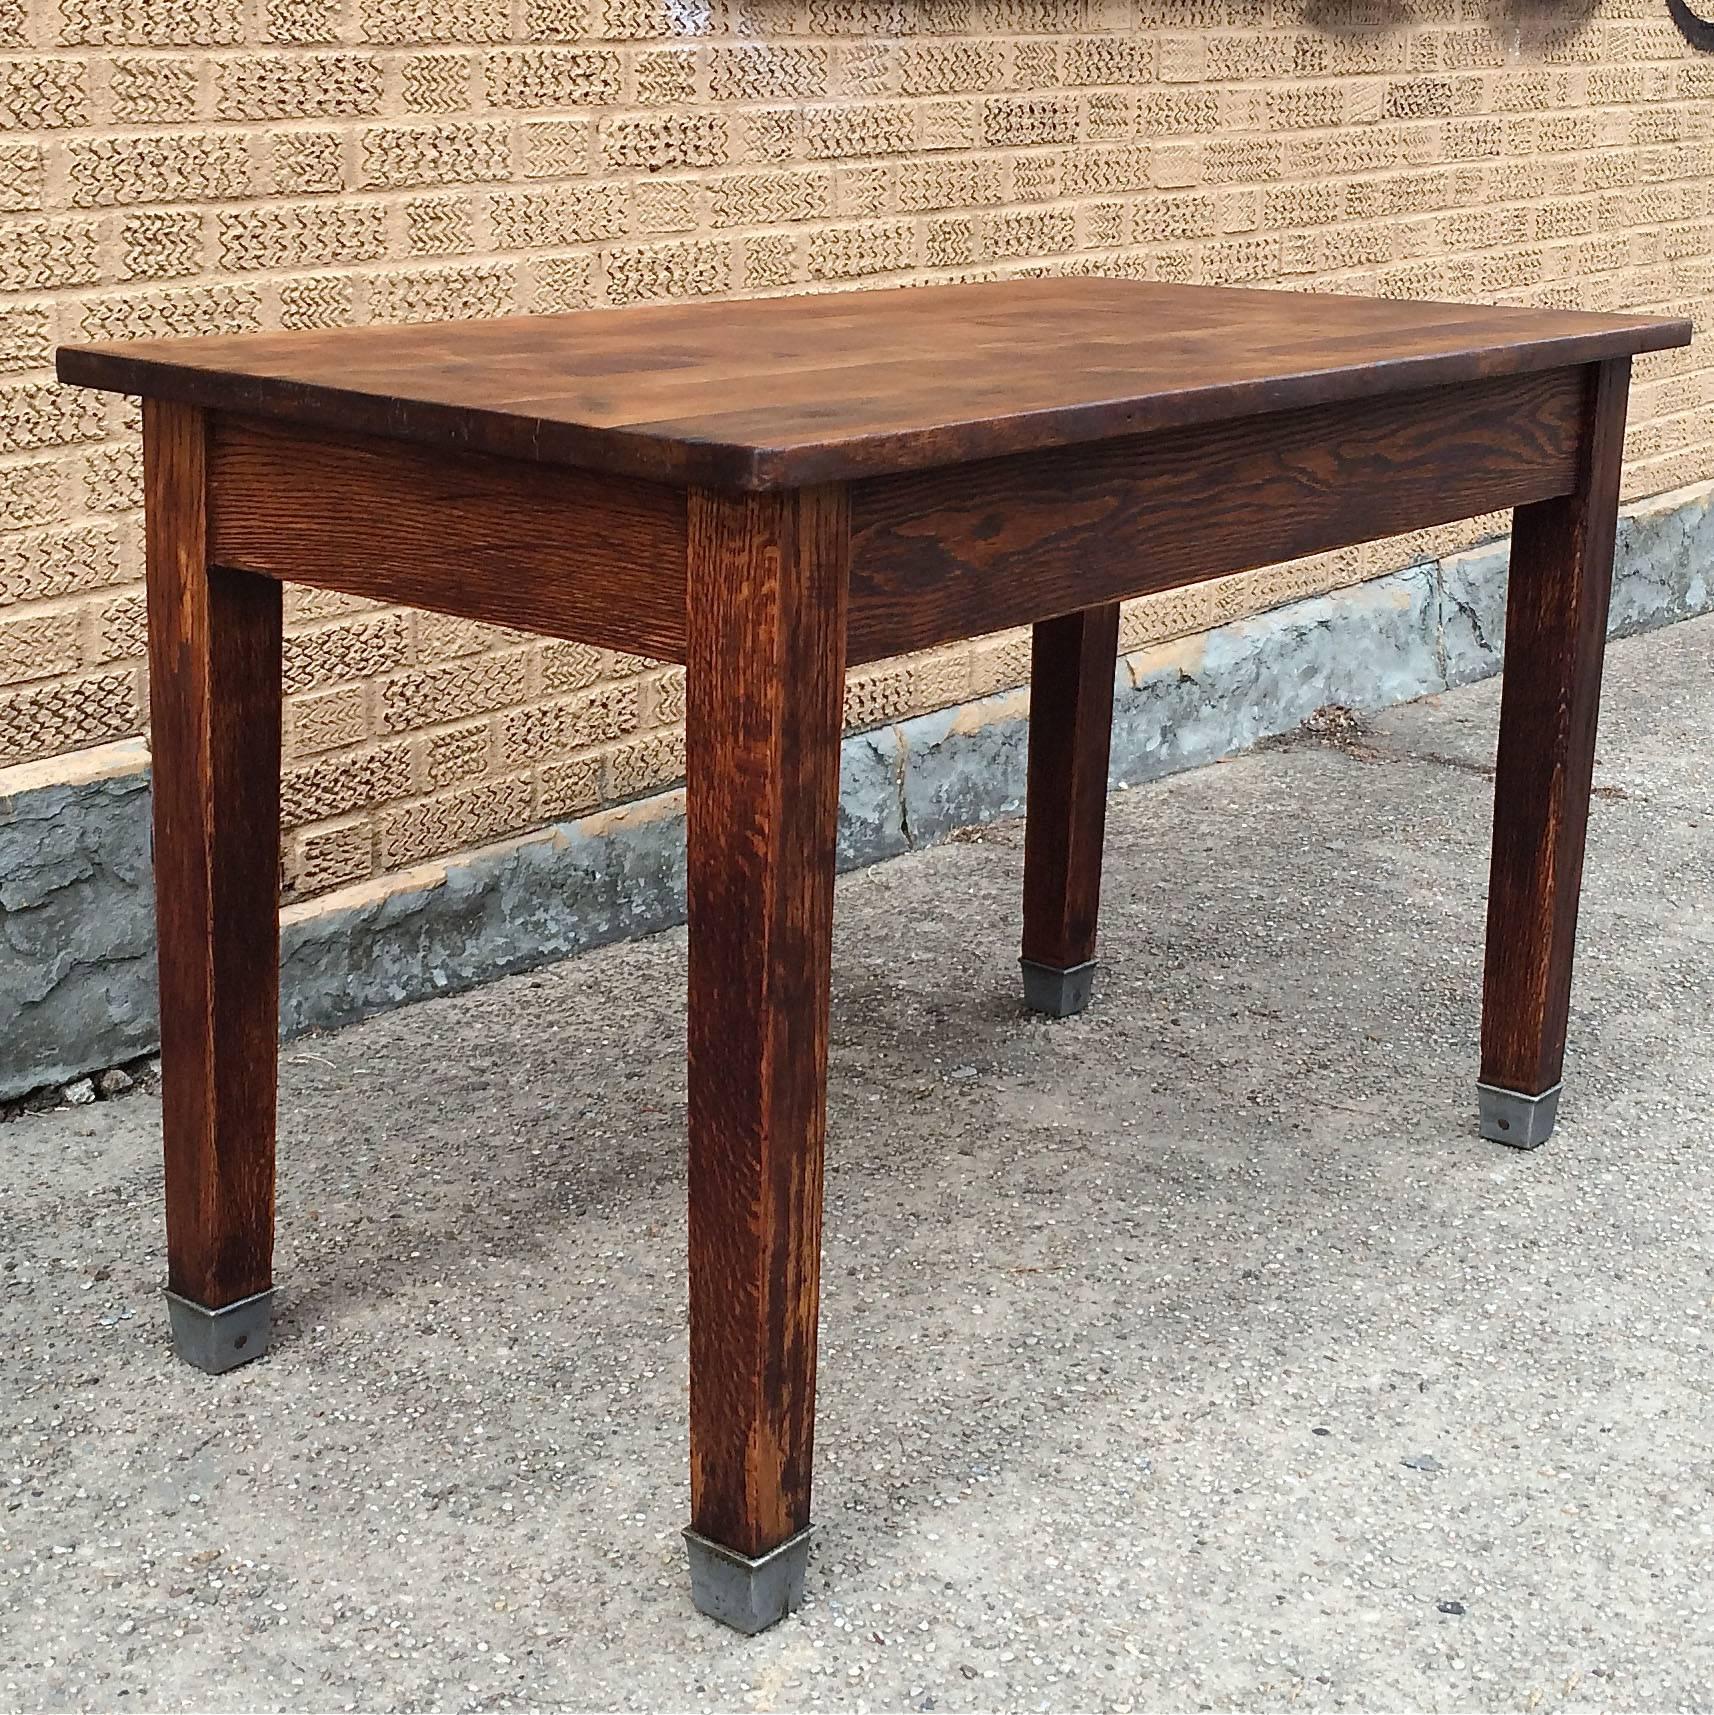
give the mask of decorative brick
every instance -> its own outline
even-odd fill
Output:
[[[1063,80],[1069,85],[1132,85],[1151,80],[1154,74],[1154,39],[1148,36],[1115,34],[1079,38],[1067,43],[1063,61]]]
[[[737,173],[713,179],[709,184],[711,223],[718,228],[772,224],[825,218],[832,213],[832,178],[825,169]]]
[[[279,322],[282,328],[321,328],[351,325],[356,319],[356,280],[347,274],[305,277],[281,282],[276,287]]]
[[[304,766],[284,769],[282,777],[281,810],[283,828],[294,829],[314,821],[362,812],[378,804],[408,796],[415,789],[411,745],[399,741],[352,753],[330,756]]]
[[[60,460],[28,459],[0,463],[0,515],[10,529],[22,531],[52,522],[57,516],[64,487],[63,464]]]
[[[98,674],[0,692],[0,767],[45,757],[130,734],[138,729],[142,717],[135,676],[128,672]]]
[[[600,18],[594,32],[605,39],[626,41],[711,35],[715,29],[713,0],[598,0]],[[582,13],[581,0],[532,0],[541,12]]]
[[[402,208],[406,238],[406,247],[413,256],[457,254],[475,249],[475,204],[468,194],[419,196],[407,199]]]
[[[65,608],[54,612],[0,619],[0,686],[57,677],[77,670],[82,665],[79,618],[77,611]]]
[[[650,725],[660,725],[683,721],[686,713],[686,674],[684,668],[674,667],[649,682],[647,688],[648,710],[647,720]]]
[[[671,168],[706,167],[721,164],[727,156],[728,132],[725,116],[715,113],[635,115],[604,121],[600,127],[600,146],[603,165],[612,170],[658,171]]]
[[[125,574],[120,555],[120,537],[114,525],[103,523],[33,530],[17,529],[0,535],[0,606],[32,599],[42,599],[102,589],[120,581]],[[9,493],[4,469],[0,466],[0,503],[4,503]]]
[[[724,292],[730,284],[733,253],[730,243],[686,240],[653,245],[616,248],[604,254],[607,302],[616,305],[712,295]]]
[[[507,39],[511,26],[509,0],[459,0],[456,5],[445,4],[445,0],[358,0],[359,33],[364,41],[383,43],[501,42]]]
[[[0,59],[0,129],[47,131],[91,124],[94,119],[87,62],[81,59],[34,56],[20,59]]]
[[[397,674],[383,679],[378,688],[378,710],[382,731],[396,733],[429,724],[458,719],[476,712],[495,710],[522,702],[528,690],[526,651],[516,651]]]
[[[253,185],[249,138],[230,132],[210,132],[77,137],[67,143],[70,199],[74,206],[88,207],[233,198],[248,195]]]
[[[800,280],[803,276],[801,244],[796,234],[788,233],[747,234],[742,241],[742,284],[746,291],[761,292],[784,287]]]
[[[1003,179],[1000,163],[992,159],[904,162],[898,168],[895,193],[899,208],[906,211],[979,206],[998,203],[1003,198]]]
[[[84,456],[82,479],[84,509],[92,513],[108,513],[134,510],[143,504],[143,465],[140,439],[128,439],[121,442],[110,442],[93,448]]]
[[[263,17],[265,41],[283,44],[331,43],[340,38],[347,0],[264,0]]]
[[[531,178],[561,178],[589,171],[594,144],[594,125],[586,119],[556,120],[526,122],[522,129],[525,176]]]
[[[384,811],[379,818],[379,852],[383,865],[393,869],[441,853],[486,843],[527,828],[535,819],[534,788],[528,777],[511,777],[454,789],[433,798]]]
[[[697,98],[698,62],[695,49],[663,47],[644,51],[633,56],[630,67],[638,105],[652,107],[687,103]]]
[[[603,759],[595,755],[541,765],[536,772],[539,816],[544,819],[574,816],[595,808],[602,797]]]
[[[47,366],[51,363],[54,339],[52,311],[46,303],[23,303],[0,307],[0,372],[19,372]]]
[[[636,729],[640,716],[640,687],[636,680],[621,680],[566,698],[511,711],[502,716],[499,725],[499,754],[502,766],[513,767],[613,740]]]
[[[686,179],[673,179],[632,186],[632,209],[631,230],[638,236],[660,236],[691,231],[699,225],[698,211],[702,193],[700,186]]]
[[[101,277],[101,230],[95,220],[57,216],[27,221],[0,221],[0,291],[14,292],[55,290],[92,283]]]
[[[409,637],[403,615],[385,613],[316,630],[288,635],[284,641],[283,662],[284,685],[288,692],[316,689],[344,680],[372,679],[400,665],[406,658]],[[399,724],[388,721],[387,731],[401,731]]]
[[[9,451],[42,449],[96,439],[105,433],[105,412],[101,395],[48,382],[29,382],[0,386],[0,443]]]
[[[242,40],[244,13],[229,0],[59,0],[60,40],[70,45],[91,46],[210,47],[234,44]]]
[[[488,772],[493,756],[492,732],[488,721],[477,721],[439,730],[421,741],[425,782],[431,792],[476,778]]]
[[[370,283],[368,303],[372,320],[384,323],[469,319],[501,315],[516,306],[517,278],[514,269],[505,263],[482,264],[390,271],[375,276]]]
[[[374,187],[397,188],[494,180],[507,176],[510,162],[508,128],[488,120],[371,126],[362,133],[362,183]]]
[[[556,49],[509,49],[489,55],[485,67],[488,99],[494,106],[525,109],[606,103],[617,99],[621,88],[620,56],[610,50]]]
[[[714,49],[710,69],[711,93],[716,101],[767,102],[814,99],[828,94],[830,55],[825,47],[755,42]]]
[[[607,801],[622,802],[682,781],[685,773],[685,736],[683,728],[655,731],[616,747],[605,755],[602,795]]]
[[[409,111],[422,113],[458,113],[469,107],[475,61],[469,53],[437,53],[412,54],[403,62],[400,74],[403,103]]]
[[[384,207],[377,203],[275,203],[219,211],[216,216],[216,241],[221,268],[235,272],[263,269],[312,268],[379,258],[385,254],[387,237]]]
[[[379,108],[382,86],[380,62],[372,55],[352,53],[246,55],[216,63],[216,113],[222,119],[294,119],[329,116],[371,115]]]
[[[492,241],[498,249],[544,248],[599,241],[620,236],[626,228],[626,205],[622,186],[603,183],[511,190],[491,194],[487,204]]]
[[[126,125],[184,123],[199,117],[201,71],[199,59],[187,54],[114,57],[109,66],[109,88],[113,118]]]
[[[989,214],[983,221],[983,242],[986,255],[996,257],[1042,256],[1069,251],[1076,246],[1076,219],[1071,209],[1012,209]]]
[[[367,880],[374,872],[371,828],[367,820],[354,820],[339,824],[329,825],[300,835],[288,845],[285,873],[287,897],[312,896]]]
[[[35,142],[0,142],[0,212],[14,212],[38,209],[42,206],[45,185],[46,157],[43,148]]]
[[[142,591],[132,591],[99,604],[94,615],[94,639],[90,657],[90,665],[102,665],[141,660],[146,652],[147,622],[146,601]]]
[[[503,645],[510,639],[516,639],[522,634],[510,633],[499,628],[457,616],[423,610],[415,615],[415,642],[414,659],[422,664],[454,659],[482,653],[486,649]]]
[[[347,176],[345,139],[336,131],[303,130],[278,133],[270,141],[270,174],[274,191],[288,195],[306,195],[339,191],[345,185]]]
[[[74,307],[75,331],[67,330],[71,337],[92,340],[187,337],[253,331],[262,325],[260,294],[250,286],[221,284],[126,293],[87,299]]]
[[[532,313],[560,313],[595,307],[598,296],[595,256],[586,254],[532,259],[526,270],[526,279],[520,286],[523,307]]]
[[[1700,315],[1714,295],[1714,146],[1705,134],[1714,77],[1642,0],[1595,20],[1528,32],[1518,53],[1462,0],[1422,0],[1394,17],[1371,0],[1325,0],[1312,26],[1262,0],[874,0],[808,0],[794,13],[726,0],[42,0],[0,0],[0,610],[6,645],[9,732],[61,749],[136,720],[143,636],[135,410],[44,386],[53,340],[335,325],[847,285],[875,278],[1056,272],[1167,280],[1227,280]],[[285,752],[303,782],[286,875],[299,893],[361,879],[386,861],[665,785],[682,774],[682,674],[607,654],[293,587]],[[1638,363],[1626,492],[1710,474],[1711,373],[1700,345]],[[1028,634],[854,674],[853,716],[885,719],[1024,678]],[[1195,628],[1263,597],[1388,568],[1426,536],[1129,609],[1126,626]],[[410,759],[406,774],[367,775],[369,754]],[[402,815],[384,843],[373,820],[380,802]]]
[[[736,118],[740,140],[734,159],[750,162],[777,162],[789,160],[799,153],[799,144],[803,129],[803,109],[795,106],[743,109]]]
[[[1025,146],[1071,142],[1077,137],[1077,103],[1071,96],[1042,95],[1031,97],[997,97],[985,102],[982,117],[983,142],[990,146]]]
[[[809,236],[808,264],[811,277],[825,281],[903,270],[914,261],[915,229],[910,221],[872,221],[820,228]]]
[[[361,683],[341,686],[322,692],[295,695],[286,702],[283,724],[285,756],[295,760],[360,743],[369,734],[367,686]]]
[[[608,652],[586,644],[557,639],[545,641],[538,648],[539,670],[543,687],[551,692],[564,692],[584,689],[597,683],[615,671],[614,657]]]
[[[917,146],[917,108],[906,102],[861,102],[807,108],[803,115],[804,140],[810,157],[826,159],[900,153]]]

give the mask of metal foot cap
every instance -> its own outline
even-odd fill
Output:
[[[1091,999],[1098,962],[1093,959],[1069,968],[1058,968],[1024,958],[1020,960],[1025,1004],[1029,1009],[1052,1017],[1061,1018],[1079,1013],[1087,1007]]]
[[[1483,1138],[1521,1149],[1532,1149],[1546,1142],[1554,1129],[1562,1085],[1557,1083],[1546,1091],[1534,1096],[1478,1082],[1478,1096],[1480,1133]]]
[[[748,1636],[768,1628],[801,1605],[813,1525],[808,1525],[769,1552],[753,1559],[686,1528],[684,1534],[688,1550],[693,1604],[700,1612]]]
[[[264,1355],[270,1344],[272,1288],[214,1310],[169,1290],[165,1292],[174,1344],[180,1359],[209,1374],[221,1374]]]

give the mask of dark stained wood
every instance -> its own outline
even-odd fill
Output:
[[[688,718],[690,1289],[692,1525],[705,1536],[752,1556],[775,1546],[809,1522],[819,1279],[833,872],[843,694],[843,644],[849,529],[846,496],[840,488],[812,488],[792,495],[739,497],[691,493]]]
[[[684,660],[685,491],[627,478],[243,419],[216,417],[211,432],[210,552],[217,564],[675,661]]]
[[[1038,623],[1033,635],[1025,846],[1023,958],[1064,971],[1092,960],[1095,953],[1120,609],[1116,602]]]
[[[946,465],[1288,409],[1560,367],[1688,342],[1690,323],[1635,316],[1423,303],[1076,277],[1018,278],[994,282],[446,324],[311,330],[61,348],[58,374],[70,382],[378,436],[715,488],[773,489]]]
[[[1517,510],[1513,530],[1497,768],[1482,1032],[1482,1082],[1535,1096],[1560,1081],[1565,1039],[1614,552],[1630,363],[1620,359],[1594,366],[1586,375],[1584,443],[1575,493]]]
[[[1308,409],[854,485],[850,660],[856,664],[1077,609],[1567,492],[1574,480],[1583,391],[1579,370],[1503,378],[1462,387]]]
[[[271,1283],[278,1021],[278,862],[280,814],[281,595],[278,583],[249,573],[207,568],[206,433],[200,410],[151,400],[143,408],[155,869],[159,960],[165,1165],[170,1289],[214,1308],[264,1290]]]

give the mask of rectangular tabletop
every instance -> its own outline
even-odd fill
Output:
[[[903,472],[1286,410],[1595,362],[1688,342],[1688,321],[1513,307],[1501,308],[1072,277],[1042,278],[440,324],[318,330],[62,348],[61,380],[225,411],[651,479],[669,484],[764,490]]]

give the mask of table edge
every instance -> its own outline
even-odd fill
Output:
[[[66,384],[375,438],[403,440],[511,459],[576,467],[676,486],[763,492],[911,474],[987,459],[1265,415],[1294,408],[1454,386],[1480,379],[1588,364],[1687,346],[1695,329],[1688,318],[1640,318],[1625,326],[1249,381],[1142,394],[795,447],[703,439],[664,423],[598,427],[424,400],[401,399],[135,355],[122,344],[61,345],[55,352],[56,376]]]

